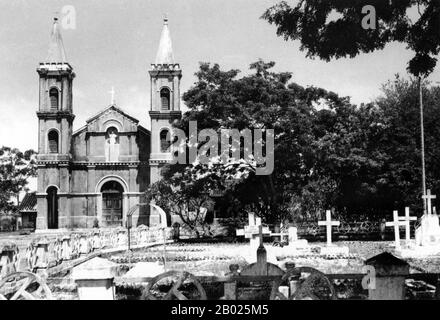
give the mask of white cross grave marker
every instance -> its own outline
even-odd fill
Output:
[[[261,225],[261,218],[255,217],[255,214],[251,212],[251,213],[248,214],[249,224],[248,226],[244,226],[244,229],[240,229],[236,230],[236,235],[239,236],[245,236],[246,239],[250,239],[250,243],[251,251],[254,252],[259,247],[260,237],[260,232],[259,228]],[[270,235],[270,230],[266,227],[262,227],[262,234],[266,235]]]
[[[431,200],[436,199],[436,195],[431,195],[431,191],[432,190],[428,189],[426,195],[421,196],[423,197],[421,198],[428,203],[427,204],[428,214],[431,215],[432,213],[432,205]]]
[[[416,221],[417,219],[418,218],[414,216],[410,216],[409,209],[409,207],[405,207],[405,216],[403,217],[399,217],[399,220],[403,222],[405,226],[405,239],[408,244],[410,240],[410,221]]]
[[[398,249],[400,248],[400,238],[399,227],[402,226],[406,225],[406,222],[399,221],[398,212],[399,211],[395,210],[393,212],[393,222],[386,222],[386,227],[394,227],[395,239],[395,248]]]
[[[326,212],[326,220],[324,221],[318,221],[318,225],[321,226],[326,226],[327,238],[327,246],[331,246],[332,242],[332,227],[335,226],[339,226],[341,222],[337,221],[332,221],[331,218],[331,212],[332,211],[328,210]]]

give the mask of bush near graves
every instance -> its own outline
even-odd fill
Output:
[[[212,201],[210,197],[200,192],[197,192],[184,185],[180,187],[177,181],[164,180],[160,180],[149,187],[145,193],[148,201],[153,201],[166,212],[172,216],[174,215],[178,216],[184,225],[182,227],[181,233],[185,231],[198,238],[204,236],[209,236],[209,231],[208,224],[206,221],[206,214],[205,209],[212,210]]]

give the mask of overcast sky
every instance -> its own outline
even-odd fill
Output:
[[[62,30],[68,62],[72,65],[77,76],[74,82],[74,130],[83,126],[86,119],[108,106],[111,87],[115,87],[117,105],[139,120],[143,126],[149,128],[149,81],[148,68],[155,58],[163,22],[164,13],[168,15],[176,62],[180,62],[183,72],[181,92],[185,92],[195,81],[194,74],[200,61],[219,63],[224,69],[235,68],[246,71],[250,63],[260,58],[277,62],[276,70],[293,72],[293,81],[305,86],[319,86],[345,96],[351,96],[354,103],[369,102],[380,94],[380,85],[398,73],[406,74],[406,64],[413,54],[399,44],[389,45],[385,50],[351,59],[343,59],[328,63],[318,60],[310,60],[300,51],[298,42],[287,42],[276,36],[276,29],[260,18],[265,9],[277,2],[273,0],[79,0],[72,1],[52,0],[0,0],[0,145],[37,149],[37,138],[38,76],[35,70],[38,64],[46,58],[52,20],[56,11],[61,12],[64,5],[73,5],[76,10],[76,30]],[[440,81],[440,73],[438,68],[429,78],[433,81]]]

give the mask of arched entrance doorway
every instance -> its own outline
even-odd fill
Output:
[[[47,189],[47,210],[48,228],[51,229],[57,229],[58,227],[58,197],[57,193],[58,189],[56,187],[52,186]]]
[[[124,190],[121,184],[116,181],[109,181],[104,183],[100,190],[102,194],[102,223],[106,226],[121,226],[123,219],[123,194]]]

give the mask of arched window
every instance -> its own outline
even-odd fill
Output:
[[[165,129],[160,132],[160,148],[162,153],[170,152],[169,151],[169,149],[171,144],[169,139],[168,138],[168,130]]]
[[[170,90],[166,88],[162,88],[160,92],[161,102],[161,109],[164,110],[170,110]]]
[[[51,88],[49,92],[50,102],[50,109],[53,110],[58,110],[59,108],[59,93],[57,89],[55,88]]]
[[[47,216],[48,228],[51,229],[57,229],[58,227],[58,201],[57,188],[53,186],[52,186],[47,189]]]
[[[48,149],[49,153],[59,153],[59,141],[58,132],[54,130],[53,130],[49,132],[48,137]]]

